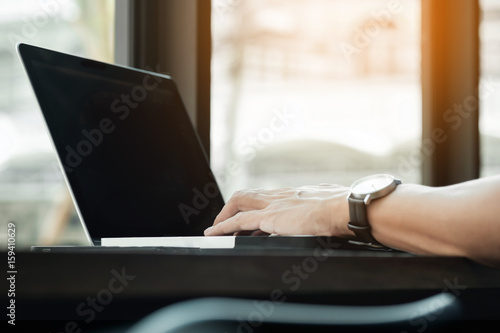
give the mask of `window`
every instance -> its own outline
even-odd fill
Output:
[[[36,100],[15,50],[16,43],[24,42],[109,62],[113,62],[113,32],[114,0],[30,0],[16,1],[0,0],[2,10],[0,14],[0,31],[5,40],[0,45],[0,213],[2,230],[7,230],[6,224],[10,221],[16,222],[17,230],[17,245],[22,247],[43,243],[43,236],[53,237],[62,232],[63,238],[58,241],[65,243],[79,243],[85,240],[82,229],[74,213],[72,204],[51,144],[43,123]],[[67,226],[68,218],[74,221]],[[56,239],[44,239],[50,243]]]
[[[387,172],[397,175],[407,182],[420,182],[420,162],[418,158],[421,134],[420,39],[420,0],[379,0],[375,1],[323,0],[214,0],[212,15],[213,48],[212,71],[212,166],[226,198],[234,191],[241,188],[295,186],[328,182],[348,185],[357,178],[376,172]]]
[[[482,20],[480,28],[480,52],[481,56],[480,101],[480,112],[481,152],[482,156],[481,161],[481,176],[500,174],[500,33],[500,1],[496,0],[481,0],[480,4],[482,8]]]

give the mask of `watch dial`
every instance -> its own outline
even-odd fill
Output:
[[[375,192],[380,190],[390,185],[394,181],[394,177],[387,175],[374,175],[376,176],[371,176],[364,178],[353,184],[351,191],[356,194],[367,194]]]

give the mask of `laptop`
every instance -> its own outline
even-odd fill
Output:
[[[90,246],[95,247],[154,247],[225,249],[239,247],[278,248],[337,247],[346,241],[321,237],[272,237],[236,236],[204,237],[202,232],[211,225],[225,203],[202,146],[181,99],[174,80],[168,75],[100,62],[27,44],[18,44],[18,51],[34,91],[63,172]]]

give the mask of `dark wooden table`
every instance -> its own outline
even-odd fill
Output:
[[[16,259],[17,266],[15,299],[17,320],[54,320],[62,322],[76,321],[85,325],[99,321],[116,320],[136,320],[157,309],[177,301],[206,296],[219,296],[327,304],[371,305],[400,303],[419,299],[445,291],[452,293],[463,303],[466,319],[500,318],[500,270],[483,266],[463,258],[447,257],[419,257],[401,253],[339,250],[327,252],[301,250],[294,251],[179,250],[173,249],[160,251],[125,251],[121,253],[81,253],[77,251],[70,253],[18,253]]]

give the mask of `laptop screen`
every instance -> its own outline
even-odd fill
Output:
[[[130,237],[202,235],[204,229],[210,226],[224,203],[205,155],[173,81],[167,76],[97,62],[27,45],[21,43],[19,50],[74,197],[88,233],[94,244],[104,237]]]

